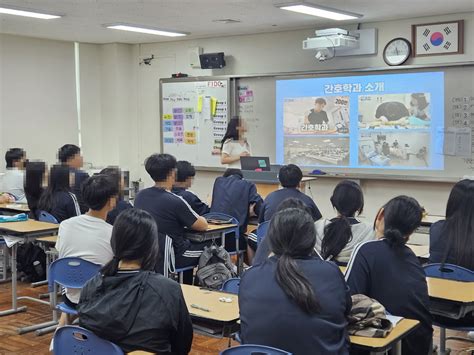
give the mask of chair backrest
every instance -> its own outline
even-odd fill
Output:
[[[100,338],[88,330],[77,326],[64,326],[57,329],[53,339],[54,355],[76,354],[80,355],[84,354],[93,355],[95,354],[100,355],[104,354],[111,355],[124,355],[123,351],[116,345],[109,341]]]
[[[221,352],[220,355],[292,355],[292,353],[286,351],[271,347],[259,345],[241,345],[235,347],[229,348]]]
[[[46,222],[50,223],[59,224],[58,220],[52,215],[45,211],[41,210],[37,212],[37,216],[38,220],[42,222]]]
[[[424,269],[426,276],[435,278],[439,278],[459,281],[470,282],[474,282],[474,271],[455,265],[451,264],[446,264],[442,265],[441,263],[436,263],[432,264],[424,265]]]
[[[228,220],[232,221],[229,223],[238,225],[239,227],[239,221],[234,217],[227,214],[215,212],[211,212],[204,215],[202,216],[207,219],[212,219],[228,221]],[[239,235],[239,229],[240,228],[236,227],[235,232],[237,238]]]
[[[230,278],[223,283],[221,290],[222,291],[234,294],[238,294],[239,292],[240,282],[240,278]]]
[[[269,225],[270,221],[266,221],[259,224],[257,228],[257,245],[261,242],[266,235]]]
[[[64,257],[66,258],[61,258],[55,261],[50,265],[48,277],[48,288],[51,293],[55,282],[65,287],[76,288],[82,288],[87,281],[96,275],[99,271],[101,266],[77,257]]]

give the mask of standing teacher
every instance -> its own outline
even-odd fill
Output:
[[[246,122],[237,116],[233,116],[229,121],[226,132],[222,140],[221,149],[221,163],[225,165],[229,168],[234,168],[241,169],[240,157],[245,156],[251,156],[251,150],[250,145],[246,139],[245,134],[247,130]]]

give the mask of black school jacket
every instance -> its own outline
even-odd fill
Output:
[[[124,352],[142,350],[159,354],[175,355],[188,354],[191,348],[193,336],[193,330],[189,314],[179,284],[160,275],[149,271],[118,272],[115,276],[106,276],[98,275],[89,281],[82,290],[78,309],[80,326],[90,330],[100,337],[113,342],[122,348]]]

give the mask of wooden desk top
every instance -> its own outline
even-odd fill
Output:
[[[24,234],[37,232],[48,231],[57,231],[59,227],[59,224],[48,223],[46,222],[41,222],[33,220],[26,220],[28,221],[16,222],[12,222],[0,223],[0,231],[12,232],[16,234]]]
[[[0,204],[0,210],[16,211],[17,212],[22,213],[26,213],[30,211],[27,204],[8,203],[6,204]]]
[[[445,218],[445,216],[427,215],[422,219],[422,225],[430,225],[441,220],[444,220]]]
[[[474,282],[463,282],[443,279],[437,278],[427,278],[429,296],[433,298],[443,299],[446,300],[463,303],[474,303]]]
[[[194,286],[182,284],[181,286],[188,310],[191,315],[211,320],[225,322],[230,322],[238,320],[240,316],[239,312],[238,297],[237,295],[215,291],[211,291]],[[233,299],[231,303],[220,302],[219,297],[224,297]],[[193,304],[210,310],[210,312],[202,311],[202,310],[190,307]]]
[[[54,243],[54,245],[57,241],[57,236],[46,236],[44,237],[40,237],[35,240],[37,241],[47,243]]]
[[[386,338],[374,338],[355,336],[350,336],[350,340],[351,344],[373,349],[373,350],[380,349],[384,349],[393,344],[399,340],[405,335],[416,327],[417,327],[420,322],[417,320],[406,319],[402,319],[393,329],[390,333]]]
[[[202,232],[191,230],[190,230],[187,232],[199,234],[200,233],[212,232],[226,229],[238,227],[237,226],[236,224],[208,224],[208,228],[207,230]]]
[[[410,244],[406,244],[414,253],[417,257],[422,258],[428,258],[429,256],[429,246],[427,245],[420,245]]]

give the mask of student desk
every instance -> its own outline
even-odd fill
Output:
[[[388,350],[393,347],[396,355],[401,355],[401,340],[412,331],[419,325],[419,321],[404,318],[396,325],[387,337],[383,338],[372,338],[356,336],[350,336],[351,345],[371,352],[371,353],[384,352]]]
[[[9,203],[5,204],[0,204],[0,214],[4,213],[5,211],[8,215],[12,214],[25,213],[31,212],[30,211],[27,204]]]
[[[411,249],[418,258],[424,259],[428,259],[429,257],[429,246],[427,245],[425,245],[407,244],[409,243],[405,244]]]
[[[185,233],[185,237],[190,240],[196,242],[201,242],[218,239],[218,238],[222,238],[222,246],[225,242],[225,234],[233,231],[239,227],[235,224],[209,224],[207,231],[195,231],[189,230]]]
[[[272,192],[277,190],[281,187],[279,181],[273,181],[253,180],[256,186],[258,194],[264,199]],[[315,177],[303,177],[302,181],[301,182],[300,188],[303,193],[306,189],[306,185],[308,184],[309,185],[311,181],[315,181],[318,179]]]
[[[56,233],[60,225],[50,223],[28,220],[29,221],[0,223],[0,234],[22,238],[24,242],[34,240],[39,237]],[[18,307],[17,300],[26,299],[49,305],[49,302],[43,301],[30,297],[18,297],[17,294],[17,268],[16,268],[18,243],[15,243],[12,247],[11,267],[12,271],[12,307],[11,309],[0,312],[0,316],[4,316],[21,312],[28,310],[26,306]],[[20,334],[26,332],[52,325],[51,322],[46,323],[30,327],[19,329]]]

